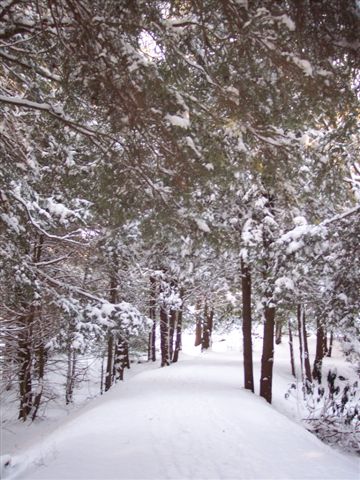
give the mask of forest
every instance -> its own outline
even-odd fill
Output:
[[[26,424],[41,417],[53,397],[52,372],[63,375],[62,402],[69,406],[84,375],[84,357],[97,360],[100,395],[125,378],[133,362],[160,362],[161,367],[170,367],[181,358],[182,332],[191,331],[203,351],[210,350],[214,331],[240,326],[243,337],[243,372],[239,371],[239,385],[272,403],[274,348],[286,333],[290,340],[289,367],[295,377],[294,357],[301,359],[301,381],[304,398],[316,393],[330,402],[332,412],[316,433],[321,437],[329,426],[336,432],[335,418],[341,418],[359,434],[351,450],[360,452],[360,419],[356,382],[339,388],[337,374],[322,369],[324,356],[331,356],[332,343],[336,340],[359,376],[360,372],[360,138],[359,117],[360,83],[360,6],[357,0],[27,0],[2,0],[0,8],[0,326],[1,397],[16,402],[18,419]],[[255,329],[262,331],[260,385],[254,385],[252,343]],[[307,341],[309,334],[316,335],[316,359],[310,363]],[[292,346],[292,337],[298,338],[300,352]]]

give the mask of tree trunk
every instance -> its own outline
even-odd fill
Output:
[[[264,313],[265,317],[264,329],[263,346],[261,365],[260,394],[267,402],[271,403],[272,399],[272,379],[273,373],[274,351],[274,338],[275,316],[275,307],[271,307],[266,304]]]
[[[254,392],[253,365],[252,340],[252,322],[251,299],[251,274],[249,268],[241,258],[242,288],[242,298],[243,320],[242,324],[243,342],[244,387]]]
[[[275,330],[275,341],[276,345],[280,344],[282,340],[282,323],[281,321],[277,321],[276,323]]]
[[[115,376],[115,360],[117,344],[115,345],[113,333],[109,329],[108,333],[107,356],[107,360],[105,382],[105,392],[109,390],[114,382]],[[110,290],[109,295],[111,303],[116,304],[117,300],[117,279],[113,273],[110,278]]]
[[[113,373],[113,361],[114,345],[114,341],[113,336],[111,332],[110,331],[108,335],[107,356],[106,374],[105,379],[105,392],[109,390],[110,389],[112,385]]]
[[[33,404],[33,408],[32,419],[34,421],[37,415],[41,402],[44,386],[44,376],[46,359],[46,355],[45,348],[42,342],[36,350],[36,361],[37,371],[38,383],[34,400]]]
[[[330,333],[329,346],[327,354],[327,357],[331,357],[332,355],[333,339],[333,332],[331,329]]]
[[[124,352],[125,356],[124,361],[124,366],[128,369],[130,369],[130,365],[129,346],[129,333],[130,332],[126,331],[126,338],[124,342]]]
[[[327,331],[323,326],[323,355],[326,356],[327,356],[328,352],[328,344]]]
[[[170,316],[169,335],[169,358],[171,362],[173,358],[174,344],[174,334],[175,330],[177,313],[175,310],[171,309],[170,312]]]
[[[291,368],[291,372],[294,377],[296,377],[295,364],[294,355],[293,338],[291,326],[291,322],[289,319],[288,323],[289,339],[290,357]]]
[[[311,369],[309,355],[307,340],[305,308],[298,304],[297,311],[298,322],[299,336],[299,344],[300,352],[301,368],[303,383],[304,386],[309,393],[310,390],[310,385],[312,382]]]
[[[32,352],[31,339],[32,333],[33,311],[29,315],[25,315],[21,320],[22,327],[19,334],[18,345],[18,361],[20,366],[19,371],[19,382],[20,400],[19,419],[26,420],[31,411],[33,398],[32,389]]]
[[[160,326],[161,360],[161,367],[168,366],[170,365],[169,356],[169,324],[168,315],[166,310],[164,306],[160,306]]]
[[[122,381],[124,378],[124,371],[126,367],[129,368],[128,349],[127,344],[127,340],[120,336],[117,340],[116,344],[114,360],[114,375],[115,381]]]
[[[37,378],[37,384],[36,391],[33,403],[33,407],[32,420],[34,421],[36,417],[41,404],[42,397],[44,389],[44,383],[45,367],[47,360],[47,351],[44,344],[44,337],[43,333],[42,324],[41,305],[34,306],[34,316],[36,317],[37,333],[39,337],[38,342],[39,342],[35,350],[35,357],[36,361],[35,366],[35,370]],[[41,250],[37,253],[39,254],[38,261],[40,261],[40,256]],[[42,240],[40,243],[42,244]]]
[[[213,317],[214,313],[212,308],[209,313],[209,311],[207,301],[204,306],[204,316],[203,329],[201,343],[202,348],[200,349],[204,350],[209,349],[211,344],[211,339],[213,324]]]
[[[297,316],[298,332],[299,344],[300,364],[302,382],[304,383],[304,377],[305,379],[304,370],[304,364],[303,343],[303,335],[301,319],[301,306],[299,303],[297,306]]]
[[[150,358],[153,362],[156,361],[156,279],[151,276],[150,279],[150,297],[149,318],[153,320],[150,336],[150,344],[149,349],[150,353],[149,360]]]
[[[18,341],[18,359],[20,367],[19,370],[19,384],[20,398],[19,419],[26,421],[34,406],[33,381],[32,375],[34,356],[36,353],[33,346],[34,340],[34,335],[33,328],[38,308],[33,304],[27,305],[25,301],[22,306],[26,309],[29,309],[29,314],[20,318],[20,331]],[[42,385],[44,373],[44,362],[45,358],[44,355],[42,359],[38,358],[38,369],[39,383],[35,398],[35,419],[40,404],[42,393]],[[33,262],[38,263],[41,259],[42,250],[45,236],[41,234],[35,243],[32,254]]]
[[[100,395],[103,395],[104,391],[104,364],[105,356],[104,352],[102,356],[101,367],[101,371],[100,376],[101,374],[100,383]]]
[[[177,314],[176,335],[174,354],[173,357],[172,362],[175,363],[177,362],[179,357],[179,353],[181,349],[182,339],[182,321],[183,301],[184,293],[183,289],[180,289],[180,297],[182,301],[182,303],[180,308]]]
[[[70,347],[71,346],[68,346],[67,357],[67,373],[66,377],[65,396],[65,401],[66,405],[70,404],[72,402],[73,388],[73,379],[72,375],[74,370],[72,365],[73,359],[73,352]]]
[[[19,360],[20,364],[19,379],[20,399],[20,403],[19,418],[25,421],[31,411],[32,405],[32,393],[31,370],[31,352],[29,346],[25,338],[19,342]]]
[[[325,354],[324,343],[324,330],[319,319],[317,319],[317,328],[316,347],[316,351],[312,374],[314,379],[321,383],[322,377],[322,364],[323,358]]]
[[[201,345],[202,341],[202,325],[200,311],[200,301],[197,301],[196,306],[196,320],[195,337],[195,341],[194,346],[198,346]]]

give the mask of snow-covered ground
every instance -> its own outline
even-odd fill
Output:
[[[127,381],[116,385],[104,395],[88,402],[86,406],[52,422],[45,421],[23,427],[9,422],[5,424],[2,453],[11,455],[11,465],[3,471],[4,478],[13,479],[146,479],[353,479],[360,478],[360,462],[355,456],[344,454],[325,445],[298,423],[302,415],[295,398],[285,399],[284,395],[292,381],[290,370],[287,339],[276,347],[273,407],[242,388],[241,336],[236,332],[231,335],[214,336],[213,352],[200,353],[193,345],[193,336],[184,337],[184,353],[177,365],[161,369],[155,364],[136,365]],[[328,364],[353,375],[352,367],[343,361],[339,352],[335,350],[334,358],[325,360]],[[259,377],[260,342],[254,342],[256,385]]]

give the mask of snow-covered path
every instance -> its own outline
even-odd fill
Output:
[[[359,479],[359,464],[356,458],[346,456],[326,446],[304,429],[275,410],[264,401],[241,388],[241,370],[239,354],[210,352],[199,357],[184,357],[179,363],[168,368],[147,368],[123,384],[114,386],[106,395],[93,401],[51,434],[41,443],[34,446],[16,459],[9,478],[58,480],[73,479],[225,479]]]

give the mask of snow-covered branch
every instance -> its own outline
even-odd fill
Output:
[[[357,206],[350,209],[341,214],[335,215],[335,216],[320,223],[321,226],[325,226],[331,223],[332,223],[343,220],[343,219],[356,213],[360,211],[360,205],[357,205]]]
[[[35,71],[38,74],[48,79],[57,82],[61,81],[61,77],[55,74],[54,74],[47,69],[41,66],[26,61],[22,59],[17,58],[17,57],[0,50],[0,57],[6,58],[5,59],[18,64],[22,66],[27,69]]]
[[[48,238],[55,240],[62,241],[66,241],[66,242],[82,246],[86,246],[89,244],[82,242],[76,241],[71,238],[74,234],[74,232],[71,232],[66,235],[62,236],[51,234],[42,228],[35,220],[32,216],[28,206],[25,201],[12,192],[10,190],[8,193],[25,208],[25,211],[32,225],[44,235]],[[75,233],[78,234],[80,230],[76,230]]]

